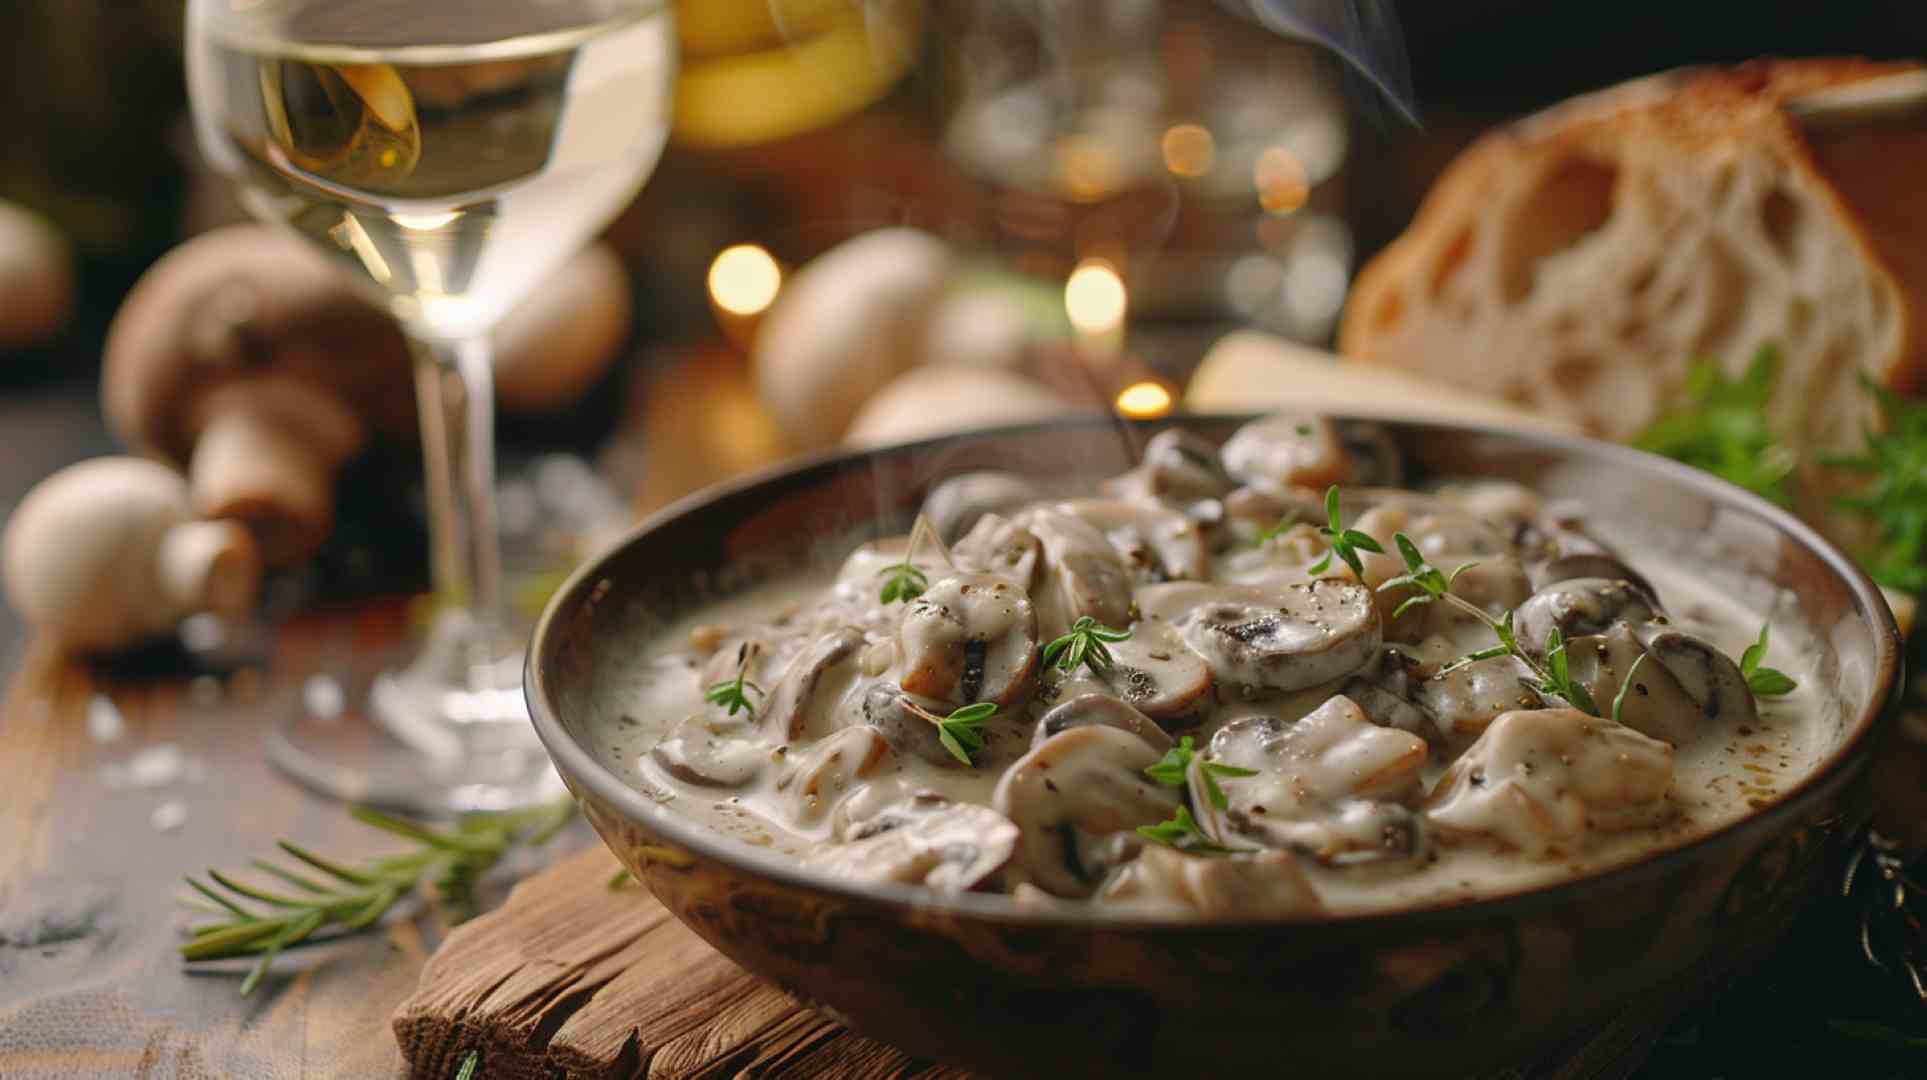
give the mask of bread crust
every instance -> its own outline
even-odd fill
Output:
[[[1701,342],[1730,371],[1741,369],[1781,316],[1763,309],[1785,290],[1788,304],[1818,304],[1818,312],[1783,312],[1788,329],[1803,319],[1841,319],[1839,297],[1865,305],[1866,340],[1854,346],[1852,332],[1816,336],[1812,357],[1785,357],[1772,419],[1798,449],[1834,449],[1855,442],[1868,408],[1848,369],[1857,369],[1904,393],[1927,387],[1927,210],[1927,108],[1896,120],[1803,121],[1800,104],[1818,93],[1923,69],[1919,65],[1850,59],[1759,60],[1730,68],[1691,68],[1661,73],[1570,100],[1479,138],[1441,174],[1406,231],[1361,271],[1340,325],[1339,348],[1350,359],[1406,368],[1556,412],[1599,435],[1625,439],[1638,432],[1672,400]],[[1607,265],[1600,243],[1651,250],[1652,274],[1717,307],[1722,274],[1744,325],[1721,329],[1719,310],[1680,318],[1691,330],[1658,334],[1644,325],[1657,306],[1634,293],[1652,281],[1643,267],[1622,283],[1580,279],[1571,251],[1593,242],[1592,265]],[[1629,327],[1577,351],[1557,329],[1595,309]],[[1770,259],[1777,226],[1799,241],[1818,236],[1802,254],[1826,266],[1760,268],[1762,251]],[[1725,192],[1748,209],[1737,245],[1704,217],[1726,214]],[[1536,295],[1559,272],[1565,258],[1564,301]],[[1581,395],[1560,389],[1568,360],[1572,377],[1599,384]],[[1800,291],[1823,272],[1830,293]]]

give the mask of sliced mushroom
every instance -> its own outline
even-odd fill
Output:
[[[1038,621],[1024,590],[1004,577],[986,574],[963,574],[937,581],[907,605],[898,636],[905,670],[900,682],[906,692],[957,705],[989,700],[1007,706],[1021,695],[1036,665]]]
[[[1426,817],[1443,838],[1484,837],[1535,856],[1569,855],[1579,850],[1588,829],[1613,830],[1653,824],[1667,817],[1673,769],[1673,748],[1624,726],[1568,708],[1511,711],[1499,717],[1443,776],[1428,803]]]
[[[1645,576],[1615,556],[1602,553],[1578,553],[1558,557],[1535,564],[1530,577],[1536,588],[1543,589],[1559,583],[1577,579],[1608,579],[1626,583],[1645,596],[1648,602],[1654,609],[1658,609],[1657,592]]]
[[[1020,828],[1021,835],[1008,872],[1009,884],[1029,882],[1057,896],[1080,898],[1092,895],[1109,862],[1098,849],[1103,838],[1168,819],[1179,805],[1177,793],[1150,780],[1143,771],[1161,759],[1163,753],[1138,736],[1114,727],[1096,725],[1073,728],[1051,737],[1014,763],[999,780],[991,805]]]
[[[1230,858],[1189,855],[1168,847],[1146,844],[1137,857],[1113,870],[1097,893],[1096,899],[1152,914],[1222,920],[1263,919],[1307,915],[1324,911],[1318,895],[1289,851],[1266,851]]]
[[[952,546],[952,554],[963,568],[1006,577],[1027,591],[1035,586],[1042,549],[1037,537],[1028,530],[997,514],[989,513],[980,516],[969,532]]]
[[[1225,471],[1236,480],[1252,486],[1276,489],[1299,487],[1321,490],[1332,484],[1346,483],[1350,477],[1349,463],[1336,428],[1321,415],[1303,412],[1283,412],[1250,422],[1238,429],[1224,445],[1220,455]]]
[[[856,726],[843,729],[817,742],[792,760],[774,785],[780,802],[790,818],[800,826],[811,827],[824,819],[837,802],[855,786],[857,780],[874,772],[892,752],[890,746],[880,733],[866,726]]]
[[[810,867],[838,878],[924,885],[942,892],[962,892],[980,886],[1008,862],[1019,839],[1018,827],[989,807],[955,802],[926,791],[853,825],[835,844],[826,847],[807,861]]]
[[[1465,665],[1449,672],[1430,674],[1417,685],[1414,703],[1432,717],[1442,742],[1441,756],[1449,760],[1477,739],[1496,718],[1509,710],[1539,708],[1543,703],[1524,681],[1531,677],[1530,671],[1516,658],[1502,655]]]
[[[1203,759],[1252,771],[1253,776],[1214,778],[1197,762],[1191,772],[1191,803],[1204,814],[1208,832],[1222,842],[1241,841],[1275,847],[1289,847],[1326,862],[1410,856],[1420,849],[1420,834],[1411,817],[1394,809],[1374,809],[1370,804],[1400,806],[1417,798],[1428,744],[1413,734],[1373,724],[1353,701],[1338,695],[1293,724],[1264,713],[1232,720],[1213,735]],[[1226,805],[1218,808],[1209,792],[1214,783],[1224,793]]]
[[[1431,742],[1437,740],[1437,728],[1433,716],[1417,703],[1417,693],[1422,681],[1430,672],[1431,667],[1394,644],[1382,646],[1375,658],[1342,686],[1341,693],[1358,705],[1368,719],[1375,724],[1404,731]]]
[[[1170,429],[1156,435],[1146,444],[1140,464],[1129,472],[1101,483],[1099,488],[1107,494],[1121,498],[1186,505],[1224,495],[1231,487],[1215,446],[1198,435],[1179,429]]]
[[[1626,581],[1601,578],[1581,578],[1557,582],[1540,589],[1516,609],[1515,627],[1521,647],[1538,658],[1542,656],[1551,630],[1557,628],[1566,640],[1603,633],[1616,622],[1642,623],[1655,619],[1659,615],[1646,592]]]
[[[1125,702],[1105,694],[1090,693],[1080,695],[1053,707],[1040,718],[1033,736],[1033,747],[1063,732],[1084,726],[1106,726],[1129,732],[1145,741],[1161,753],[1174,745],[1169,735],[1146,715]]]
[[[1203,657],[1191,649],[1168,623],[1142,619],[1131,627],[1131,637],[1108,645],[1114,663],[1097,676],[1112,692],[1146,715],[1165,724],[1191,717],[1214,702],[1211,671]]]
[[[1174,510],[1113,499],[1074,499],[1058,504],[1059,508],[1100,531],[1119,555],[1128,571],[1142,581],[1204,580],[1208,575],[1207,552],[1199,525],[1189,517]]]
[[[1132,581],[1121,559],[1100,530],[1055,506],[1031,508],[1018,514],[1014,521],[1034,534],[1043,546],[1044,572],[1033,591],[1041,630],[1053,637],[1063,633],[1077,618],[1087,616],[1109,627],[1124,627],[1131,621]]]
[[[1441,501],[1483,520],[1506,524],[1516,530],[1538,520],[1545,505],[1539,495],[1524,485],[1509,480],[1479,479],[1441,485],[1434,493]]]
[[[1366,665],[1381,644],[1382,627],[1372,592],[1357,583],[1334,579],[1289,584],[1270,590],[1233,586],[1182,584],[1150,586],[1139,590],[1139,604],[1146,619],[1161,620],[1175,628],[1183,640],[1205,660],[1217,682],[1255,690],[1294,691],[1339,679]]]
[[[888,681],[879,681],[870,685],[860,696],[860,711],[864,724],[878,731],[898,753],[913,756],[929,763],[941,766],[956,765],[956,761],[940,743],[935,725],[910,709],[900,688]]]
[[[859,652],[867,642],[861,630],[846,627],[821,636],[805,647],[796,655],[771,691],[763,715],[768,727],[779,739],[793,741],[803,738],[806,733],[826,729],[821,719],[825,703],[835,701],[847,687],[848,679],[838,680],[834,675],[840,668],[848,677],[854,677]]]
[[[1033,483],[1014,473],[987,470],[960,474],[949,478],[936,485],[924,500],[922,511],[943,540],[953,542],[968,534],[980,519],[988,514],[1009,515],[1044,496]]]
[[[1404,484],[1405,469],[1404,456],[1396,441],[1384,425],[1370,421],[1348,421],[1334,424],[1346,456],[1349,482],[1358,485],[1399,486]]]
[[[758,778],[769,757],[767,748],[755,739],[756,731],[748,717],[730,718],[698,713],[686,718],[649,751],[653,761],[669,775],[683,782],[707,787],[738,788],[748,785]]]
[[[1730,727],[1753,724],[1757,719],[1756,705],[1735,662],[1704,641],[1666,626],[1650,623],[1637,627],[1617,622],[1604,633],[1567,641],[1569,676],[1584,685],[1600,708],[1609,709],[1633,665],[1643,653],[1649,657],[1634,674],[1623,704],[1622,719],[1629,728],[1682,747],[1715,725]]]
[[[1250,543],[1259,530],[1274,529],[1283,520],[1306,523],[1314,527],[1325,523],[1325,510],[1322,497],[1308,490],[1278,491],[1266,488],[1246,486],[1235,489],[1224,498],[1224,508],[1227,519],[1237,527],[1240,542]]]

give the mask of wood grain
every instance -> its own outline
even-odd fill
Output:
[[[470,1052],[481,1053],[481,1073],[491,1080],[519,1080],[563,1074],[588,1078],[689,1077],[729,1073],[857,1076],[883,1078],[961,1075],[914,1061],[887,1046],[853,1034],[744,972],[710,948],[637,886],[608,887],[618,865],[605,850],[587,850],[518,885],[501,908],[455,930],[423,970],[419,987],[394,1013],[396,1041],[418,1077],[453,1076]]]

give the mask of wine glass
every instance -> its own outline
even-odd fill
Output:
[[[520,689],[524,641],[507,625],[494,512],[490,329],[516,302],[622,209],[653,170],[667,135],[677,49],[669,0],[190,0],[186,42],[190,93],[199,147],[216,166],[237,182],[251,213],[284,225],[341,263],[394,313],[412,341],[424,455],[436,612],[409,659],[346,693],[308,693],[272,730],[269,756],[296,779],[334,796],[431,814],[517,807],[560,792],[559,782],[530,730]]]

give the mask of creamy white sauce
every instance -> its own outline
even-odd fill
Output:
[[[1827,747],[1814,671],[1817,646],[1794,619],[1775,620],[1767,663],[1792,675],[1800,687],[1786,697],[1758,700],[1758,720],[1746,726],[1721,726],[1675,749],[1670,819],[1660,826],[1620,832],[1589,832],[1581,848],[1553,858],[1530,858],[1481,841],[1438,844],[1428,859],[1343,868],[1300,861],[1325,908],[1335,912],[1371,911],[1491,896],[1595,871],[1659,848],[1674,846],[1769,803],[1810,770]],[[875,603],[824,571],[766,584],[693,613],[662,631],[634,668],[635,684],[603,698],[614,703],[596,721],[595,747],[607,765],[649,796],[738,839],[805,858],[829,839],[831,807],[819,807],[807,824],[798,824],[796,795],[776,790],[778,779],[812,740],[766,749],[769,760],[755,784],[735,791],[687,784],[667,774],[649,752],[689,716],[720,717],[722,710],[704,701],[704,658],[691,651],[692,636],[703,640],[713,628],[744,628],[788,619],[787,632],[806,640],[856,622],[876,641],[888,637],[901,606],[863,624],[854,613]],[[1681,565],[1674,556],[1651,553],[1614,536],[1620,556],[1649,579],[1674,623],[1736,659],[1754,640],[1765,616],[1739,597],[1744,590],[1755,603],[1775,599],[1758,583],[1731,578],[1721,566]],[[1027,728],[1021,737],[991,743],[972,769],[938,766],[907,754],[892,754],[856,787],[856,798],[878,804],[917,790],[932,790],[957,801],[988,805],[1000,774],[1030,747]],[[1191,732],[1202,748],[1233,705],[1238,716],[1263,711],[1289,721],[1302,717],[1339,691],[1334,684],[1265,699],[1227,703]],[[1462,635],[1431,640],[1408,651],[1439,663],[1490,642],[1490,633],[1473,623]],[[1445,763],[1434,759],[1423,770],[1427,791],[1436,783]],[[1056,700],[1068,700],[1076,687],[1068,685]]]

